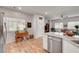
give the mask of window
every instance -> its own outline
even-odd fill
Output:
[[[24,30],[25,26],[25,22],[23,22],[21,21],[17,23],[18,30]]]
[[[17,22],[11,21],[9,21],[7,25],[7,30],[10,31],[16,31],[17,29]]]
[[[58,29],[62,29],[63,27],[63,23],[55,23],[55,28]]]
[[[75,29],[75,27],[73,26],[78,25],[79,25],[79,21],[71,21],[73,22],[68,22],[68,29]]]
[[[24,30],[25,27],[25,20],[22,20],[22,19],[16,19],[16,18],[6,18],[6,22],[5,23],[7,24],[3,26],[5,27],[4,30],[7,30],[7,31],[17,31],[17,30]],[[4,20],[5,21],[5,20]],[[5,26],[6,26],[6,27]]]

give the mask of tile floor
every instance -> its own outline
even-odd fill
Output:
[[[42,46],[43,44],[42,45],[42,40],[40,39],[28,39],[30,40],[25,40],[21,42],[18,43],[14,42],[7,44],[6,44],[4,48],[5,48],[5,52],[8,53],[45,53],[45,52]]]

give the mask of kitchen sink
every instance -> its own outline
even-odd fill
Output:
[[[72,40],[74,43],[79,44],[79,40]]]

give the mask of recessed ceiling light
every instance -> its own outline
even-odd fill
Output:
[[[45,12],[45,15],[49,14],[47,13],[49,12]]]

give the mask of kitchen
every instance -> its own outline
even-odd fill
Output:
[[[65,16],[61,15],[61,18],[53,19],[53,20],[49,20],[50,22],[49,21],[49,25],[51,22],[52,26],[50,24],[51,27],[50,31],[50,32],[45,33],[44,35],[43,42],[43,46],[45,49],[46,50],[50,53],[50,52],[53,53],[79,53],[79,36],[78,32],[79,28],[78,30],[79,24],[78,20],[79,22],[78,17],[79,19],[78,15],[73,15]],[[52,29],[53,27],[53,30],[51,30]]]
[[[79,7],[73,6],[38,6],[40,7],[34,6],[29,6],[31,7],[27,6],[24,7],[20,6],[22,7],[18,6],[20,7],[15,6],[11,7],[11,6],[6,7],[4,6],[5,7],[0,7],[0,12],[2,16],[4,28],[3,29],[5,33],[4,39],[5,39],[2,44],[2,42],[0,41],[2,45],[6,44],[16,42],[16,45],[19,41],[20,42],[24,39],[28,42],[28,40],[30,44],[31,40],[32,37],[32,39],[36,39],[36,41],[31,43],[34,43],[31,45],[29,45],[33,47],[30,47],[31,50],[32,50],[31,48],[34,47],[33,44],[38,45],[42,45],[43,46],[42,49],[36,48],[42,51],[43,50],[47,53],[79,53]],[[27,45],[27,46],[23,48],[30,50],[27,48],[28,46],[27,44],[28,43],[22,43],[25,45]],[[42,43],[38,44],[36,44],[40,42],[37,40],[42,40]],[[25,52],[27,51],[23,51],[21,52]],[[29,35],[26,34],[30,33],[29,34]],[[11,45],[13,44],[8,44]],[[21,36],[20,34],[21,32]],[[28,37],[25,37],[26,36]]]

